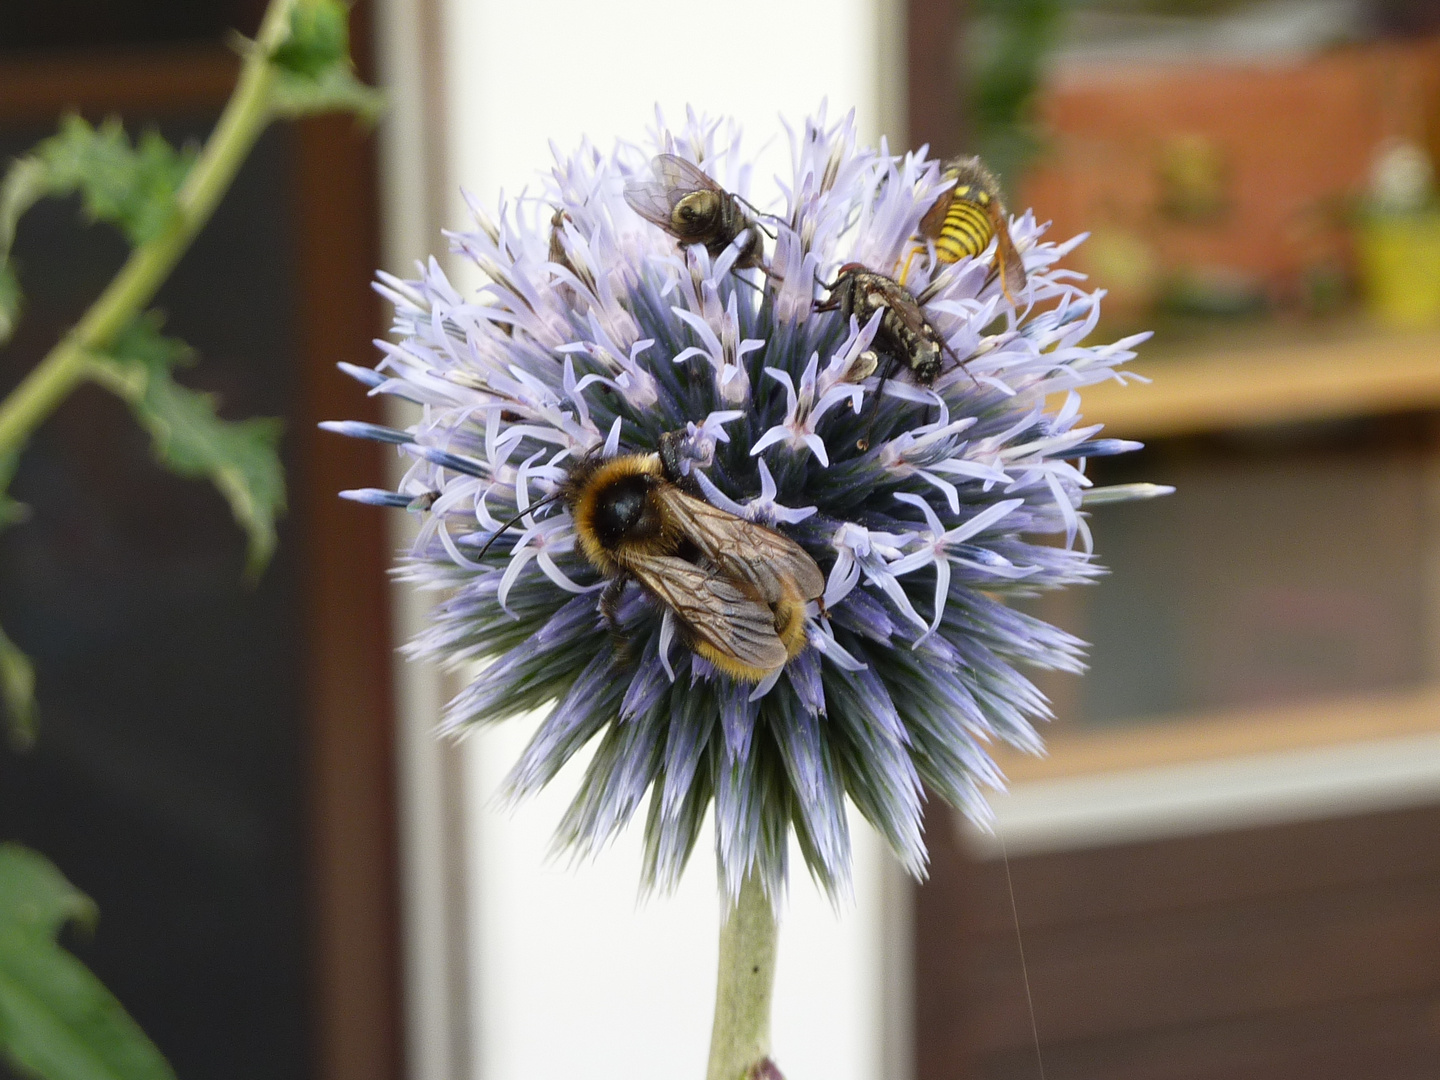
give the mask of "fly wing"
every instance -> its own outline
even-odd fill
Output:
[[[660,496],[683,534],[727,576],[748,586],[768,604],[774,604],[798,592],[805,601],[820,598],[825,588],[824,575],[810,556],[799,544],[777,532],[739,517],[683,492],[679,488],[668,486],[660,489]],[[786,588],[786,582],[793,583],[793,588]]]
[[[650,591],[678,616],[691,638],[738,666],[760,674],[784,665],[789,653],[777,634],[773,612],[714,569],[706,569],[674,556],[640,555],[631,559],[626,568]]]
[[[648,221],[669,231],[671,227],[671,214],[673,207],[672,190],[661,183],[631,181],[626,184],[623,194],[626,202],[635,212]]]
[[[661,154],[652,159],[651,166],[655,181],[628,181],[624,190],[625,200],[640,216],[674,234],[672,215],[677,202],[694,191],[708,189],[724,193],[723,189],[694,164],[672,154]]]
[[[932,341],[939,341],[939,335],[925,317],[919,304],[912,295],[896,282],[881,278],[878,290],[884,305],[899,322],[912,334],[921,339]]]
[[[724,189],[695,164],[672,154],[660,154],[652,160],[652,169],[657,179],[672,192],[672,202],[677,201],[685,195],[698,190],[709,190],[724,193]]]

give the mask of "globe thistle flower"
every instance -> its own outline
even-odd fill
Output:
[[[662,889],[677,882],[712,807],[720,878],[732,899],[753,871],[774,897],[784,886],[792,830],[809,872],[833,894],[851,872],[847,797],[915,875],[926,866],[920,814],[926,788],[981,822],[988,814],[983,792],[1004,782],[989,753],[999,743],[1038,753],[1046,701],[1018,667],[1081,670],[1081,641],[1007,605],[1005,600],[1096,578],[1085,513],[1085,459],[1136,448],[1081,423],[1078,389],[1117,374],[1141,337],[1089,347],[1101,300],[1059,263],[1081,238],[1054,244],[1028,211],[1010,224],[1029,282],[1012,304],[995,279],[988,255],[945,266],[916,257],[907,282],[954,358],[930,388],[884,372],[875,348],[883,311],[865,320],[816,309],[840,266],[853,262],[892,276],[911,251],[918,221],[945,188],[936,160],[857,146],[853,115],[829,124],[823,112],[790,134],[791,170],[772,191],[755,185],[735,126],[691,116],[673,131],[659,117],[649,145],[559,152],[538,196],[504,202],[493,215],[471,199],[476,228],[449,239],[489,280],[473,297],[460,294],[433,260],[408,281],[381,274],[378,288],[395,306],[394,334],[375,370],[345,369],[372,388],[420,405],[420,420],[406,431],[342,422],[332,429],[394,443],[413,462],[395,491],[350,491],[347,498],[415,511],[422,525],[399,576],[445,595],[409,654],[455,665],[488,662],[448,707],[443,727],[452,732],[554,704],[505,782],[510,799],[534,793],[587,743],[597,744],[557,839],[580,853],[594,852],[644,808],[645,881]],[[689,484],[711,506],[797,541],[824,574],[824,593],[805,606],[803,639],[791,658],[756,681],[731,677],[692,648],[674,609],[633,582],[603,615],[604,575],[586,558],[563,490],[577,463],[655,451],[671,432]],[[733,243],[685,245],[633,209],[625,194],[650,181],[657,153],[690,161],[756,211]],[[764,231],[765,265],[753,266],[755,228]],[[1147,494],[1139,488],[1108,491],[1110,499]]]

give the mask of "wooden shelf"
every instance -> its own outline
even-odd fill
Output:
[[[1440,732],[1440,683],[1395,693],[1265,708],[1247,708],[1162,718],[1109,729],[1075,732],[1060,726],[1046,732],[1047,757],[1037,758],[1009,751],[996,754],[1000,765],[1013,783],[1169,765],[1434,732]]]
[[[1182,435],[1240,427],[1440,407],[1440,333],[1392,334],[1354,328],[1331,339],[1258,344],[1208,352],[1146,358],[1144,347],[1131,369],[1152,379],[1153,383],[1122,386],[1109,382],[1089,389],[1084,394],[1085,421],[1105,423],[1107,436],[1131,438]]]
[[[219,110],[229,98],[240,69],[240,58],[232,51],[218,44],[75,52],[29,56],[13,56],[0,59],[0,117],[11,123],[32,121],[52,127],[60,114],[74,109],[94,120],[114,112],[173,113],[197,109]]]

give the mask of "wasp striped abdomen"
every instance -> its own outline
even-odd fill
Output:
[[[966,257],[979,257],[994,238],[996,242],[995,268],[1007,297],[1013,302],[1027,282],[1023,263],[1010,237],[996,178],[977,157],[952,159],[945,164],[941,177],[946,181],[954,180],[954,186],[940,196],[919,222],[918,239],[922,246],[912,251],[900,276],[902,284],[908,276],[910,264],[926,242],[933,242],[937,264],[941,266],[952,264]]]
[[[987,193],[968,184],[958,185],[952,192],[949,207],[934,242],[937,258],[943,264],[954,263],[963,257],[980,255],[990,243],[995,231],[986,209],[991,200]]]

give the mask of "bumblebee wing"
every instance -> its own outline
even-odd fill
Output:
[[[773,530],[741,518],[672,487],[664,487],[660,494],[671,517],[678,523],[683,534],[697,546],[705,556],[731,578],[750,587],[768,604],[774,604],[798,592],[804,601],[816,599],[823,594],[826,579],[810,555],[796,542]]]
[[[1003,290],[1012,303],[1028,282],[1022,260],[1010,236],[1005,212],[997,200],[992,200],[987,209],[996,239],[996,267],[999,273]]]
[[[777,633],[774,613],[715,569],[706,569],[674,556],[640,555],[630,560],[626,568],[681,620],[693,643],[709,658],[733,674],[755,678],[786,663],[789,653]]]
[[[677,201],[686,194],[699,190],[709,190],[724,193],[724,189],[695,164],[672,154],[661,154],[652,160],[652,168],[659,182],[671,191],[672,201]]]

